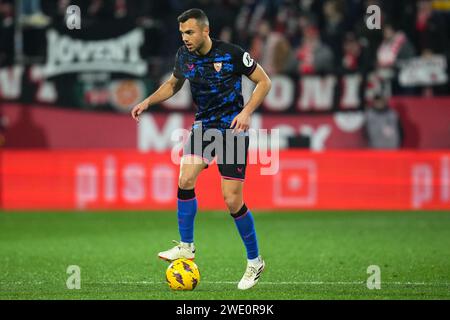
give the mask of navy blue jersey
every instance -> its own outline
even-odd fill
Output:
[[[197,108],[197,112],[195,116],[195,121],[201,121],[203,130],[214,128],[218,129],[222,131],[229,128],[233,119],[243,109],[242,84],[242,75],[248,76],[256,69],[257,63],[252,59],[248,53],[238,46],[218,40],[212,38],[212,49],[205,55],[199,55],[189,52],[185,46],[180,47],[176,55],[176,60],[173,73],[176,78],[189,80],[191,89],[192,97]]]

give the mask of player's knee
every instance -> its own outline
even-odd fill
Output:
[[[179,177],[179,179],[178,184],[181,189],[193,189],[195,186],[195,180],[194,176],[188,175],[183,175]]]
[[[224,200],[230,212],[234,213],[242,207],[242,201],[241,197],[239,193],[231,192],[227,192],[223,194]]]

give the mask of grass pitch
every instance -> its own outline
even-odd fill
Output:
[[[216,299],[423,299],[450,299],[450,212],[270,212],[254,213],[260,248],[267,265],[259,284],[249,291],[238,291],[237,284],[245,269],[246,261],[245,251],[231,217],[224,212],[201,212],[197,214],[195,229],[197,256],[195,261],[200,268],[201,280],[197,288],[190,292],[175,292],[170,290],[165,282],[165,270],[168,264],[156,257],[157,253],[172,246],[171,239],[179,239],[175,212],[64,212],[58,213],[36,212],[0,212],[0,299]],[[78,265],[81,271],[81,290],[67,290],[66,283],[69,276],[66,272],[69,265]],[[381,271],[381,289],[368,290],[366,283],[370,275],[366,272],[370,265],[378,265]]]

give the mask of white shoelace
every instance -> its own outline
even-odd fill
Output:
[[[182,246],[180,242],[176,240],[173,240],[171,241],[177,245],[177,247],[180,247],[181,249],[181,245]]]
[[[251,278],[255,276],[257,274],[258,270],[256,267],[252,266],[248,266],[246,271],[245,273],[245,277],[247,278]]]
[[[191,250],[193,249],[189,246],[187,245],[184,245],[180,242],[176,240],[172,240],[172,242],[176,244],[176,248],[177,246],[180,251],[182,248],[185,249],[193,251]]]

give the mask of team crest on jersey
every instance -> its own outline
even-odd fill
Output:
[[[217,62],[213,64],[216,71],[219,72],[220,72],[220,71],[222,68],[222,62]]]

